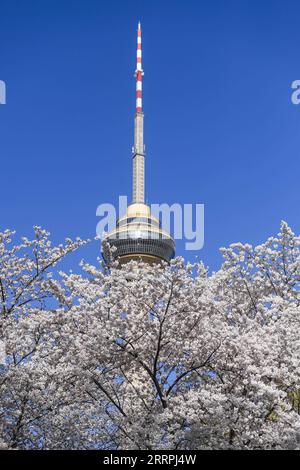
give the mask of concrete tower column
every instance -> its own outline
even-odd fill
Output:
[[[134,152],[133,157],[133,203],[144,203],[145,197],[145,168],[144,170],[145,163],[143,135],[143,124],[144,116],[142,112],[137,112],[135,116],[134,146],[133,151]]]

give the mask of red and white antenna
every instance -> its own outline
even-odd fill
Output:
[[[144,162],[145,158],[144,135],[144,116],[142,110],[142,77],[144,73],[142,67],[142,56],[141,33],[141,26],[139,21],[138,25],[137,38],[137,61],[135,74],[136,80],[136,110],[135,117],[134,136],[133,159],[133,203],[144,203],[145,181],[144,168],[145,164]]]
[[[142,34],[140,22],[138,23],[137,40],[137,61],[135,74],[136,80],[136,112],[141,114],[142,110],[142,77],[144,74],[142,67],[142,39],[141,32]]]

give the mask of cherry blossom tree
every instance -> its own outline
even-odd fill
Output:
[[[67,398],[60,391],[60,379],[55,373],[54,361],[55,338],[59,331],[60,325],[59,315],[56,310],[61,303],[60,296],[61,289],[60,282],[53,277],[55,267],[64,257],[84,244],[79,238],[75,241],[67,239],[64,244],[53,247],[49,238],[49,233],[39,227],[34,227],[35,236],[33,240],[22,238],[21,244],[12,245],[13,232],[8,230],[0,234],[0,397],[0,445],[10,448],[36,448],[44,438],[45,430],[37,425],[48,415],[56,411],[66,403]]]
[[[225,261],[218,272],[209,274],[202,263],[186,264],[182,258],[177,258],[168,265],[149,265],[133,261],[122,266],[114,262],[110,268],[81,264],[81,272],[47,276],[47,272],[64,256],[84,243],[80,240],[55,248],[49,246],[48,234],[36,228],[37,239],[33,241],[24,240],[23,246],[7,248],[11,232],[1,234],[0,286],[2,294],[2,343],[6,346],[0,375],[0,420],[2,445],[9,448],[114,449],[300,449],[300,320],[299,293],[300,271],[300,240],[286,224],[282,222],[280,233],[257,247],[240,243],[221,250]],[[20,255],[23,249],[31,251],[31,256]]]

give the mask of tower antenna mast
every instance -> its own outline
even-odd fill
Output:
[[[138,25],[137,36],[137,51],[135,75],[136,81],[136,107],[134,131],[133,163],[133,203],[144,203],[145,199],[145,163],[144,140],[143,134],[144,132],[144,115],[142,109],[142,78],[144,74],[142,67],[142,34],[141,25],[139,21]]]

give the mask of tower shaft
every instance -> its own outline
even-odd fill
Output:
[[[145,165],[144,146],[143,139],[143,120],[144,118],[143,113],[136,113],[135,118],[135,128],[134,143],[133,166],[133,203],[144,203],[145,197],[145,173],[144,169]]]
[[[136,79],[136,108],[134,132],[133,162],[133,203],[144,203],[145,199],[145,169],[144,140],[143,136],[144,130],[144,115],[142,111],[142,78],[144,74],[142,67],[142,50],[141,27],[139,22],[138,26],[137,39],[137,59],[135,75]]]

